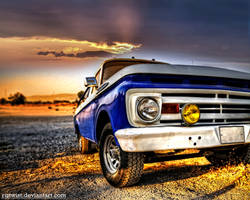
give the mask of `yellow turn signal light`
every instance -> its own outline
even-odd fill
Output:
[[[200,118],[200,112],[199,107],[195,104],[186,104],[182,109],[182,118],[185,123],[186,124],[190,125],[194,124],[198,122]]]

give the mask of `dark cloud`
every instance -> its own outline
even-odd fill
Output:
[[[79,58],[94,57],[109,57],[113,55],[114,55],[114,54],[104,51],[87,51],[79,53],[78,53],[74,56]]]
[[[39,55],[46,56],[50,54],[55,56],[56,57],[73,57],[80,58],[97,57],[109,57],[113,55],[114,55],[114,54],[104,51],[87,51],[74,54],[71,53],[71,54],[64,53],[63,51],[58,52],[54,51],[41,51],[36,54]]]
[[[2,0],[0,3],[0,37],[21,36],[43,36],[65,38],[70,38],[79,40],[98,41],[105,41],[109,44],[115,41],[127,42],[143,44],[141,51],[181,53],[198,57],[209,57],[220,58],[224,60],[232,60],[249,61],[250,44],[249,39],[249,0],[217,0],[209,1],[187,0],[178,1],[174,0],[159,0],[155,1],[151,0],[138,1],[134,0],[123,1],[113,0],[86,0],[82,1],[76,0],[45,0],[41,1],[33,0]]]

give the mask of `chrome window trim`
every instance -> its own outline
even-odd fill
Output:
[[[78,106],[75,111],[75,115],[74,116],[76,115],[85,107],[96,97],[96,93],[90,93],[87,99]]]
[[[96,72],[94,77],[96,77],[96,75],[99,73],[98,77],[99,76],[99,81],[97,82],[97,88],[99,88],[100,87],[101,77],[100,77],[102,72],[102,68],[100,67],[100,68],[98,68],[98,70]],[[99,72],[100,72],[100,73]]]

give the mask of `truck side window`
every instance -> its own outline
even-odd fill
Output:
[[[82,103],[88,98],[90,91],[90,87],[88,87],[81,98],[80,99],[78,103],[78,105]]]
[[[146,64],[150,63],[157,64],[161,64],[161,62],[151,61],[111,61],[113,62],[109,62],[105,64],[104,63],[102,77],[101,83],[103,83],[108,79],[114,74],[126,67],[131,65],[140,64]]]

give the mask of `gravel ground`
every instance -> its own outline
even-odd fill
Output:
[[[141,180],[137,185],[130,187],[121,189],[110,186],[103,177],[100,169],[98,153],[86,155],[82,155],[77,152],[77,143],[73,128],[72,117],[0,117],[0,198],[6,198],[5,194],[14,194],[21,195],[34,194],[47,194],[49,199],[55,199],[57,198],[66,199],[161,199],[250,199],[249,172],[249,165],[243,163],[236,165],[227,165],[223,167],[213,167],[204,157],[184,160],[164,162],[152,164],[146,164],[144,168],[144,173]]]

